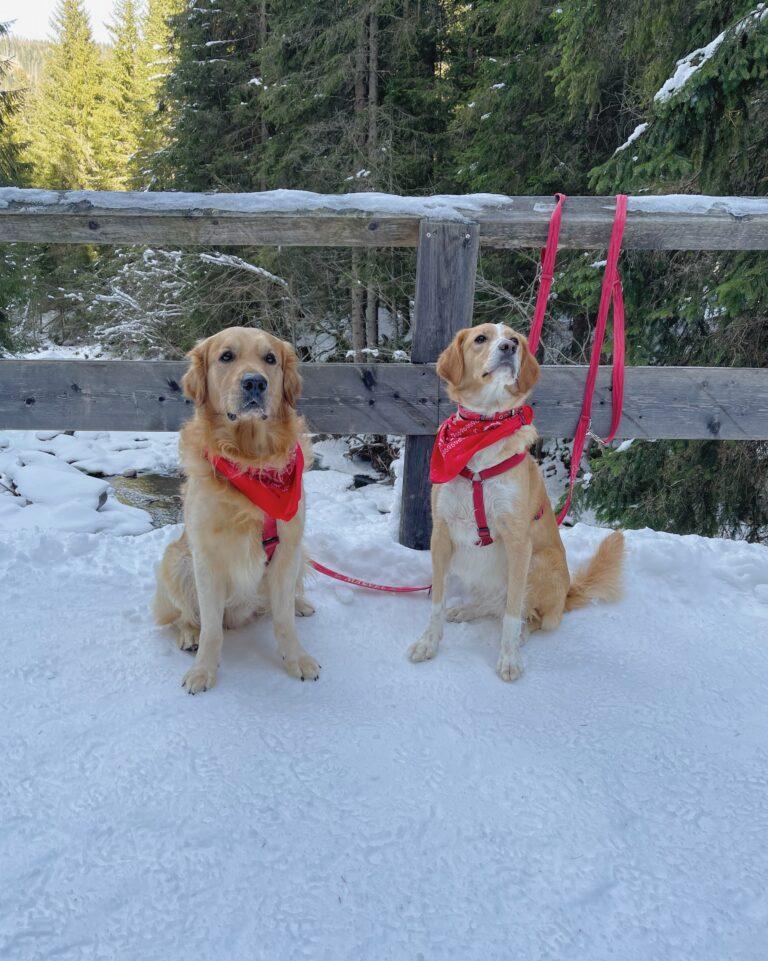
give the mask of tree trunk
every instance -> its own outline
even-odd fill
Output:
[[[355,250],[351,256],[351,333],[352,349],[354,353],[354,361],[358,363],[362,362],[363,356],[362,352],[365,345],[365,315],[363,297],[364,289],[360,280],[360,257],[359,252]]]
[[[366,337],[366,346],[374,349],[378,347],[378,296],[377,287],[370,274],[366,286],[366,315],[365,319]],[[373,256],[369,252],[368,259],[369,274],[373,263]]]
[[[378,63],[379,49],[378,16],[374,5],[369,15],[368,30],[368,105],[367,162],[369,173],[367,181],[370,190],[378,187],[378,156],[377,152],[378,138]],[[366,312],[366,346],[374,349],[378,347],[378,293],[374,278],[376,259],[376,251],[370,250],[367,255]]]
[[[355,54],[354,104],[355,122],[355,138],[360,160],[365,156],[365,145],[366,75],[367,43],[367,18],[361,17],[359,25],[359,29]]]
[[[590,324],[588,315],[583,313],[577,313],[572,320],[570,354],[571,358],[580,363],[587,363],[587,348],[589,337]]]
[[[368,75],[368,165],[373,179],[378,179],[375,172],[378,165],[377,147],[378,143],[378,38],[378,17],[375,7],[371,11],[369,18],[369,52]]]
[[[263,152],[269,138],[267,125],[263,108],[263,97],[259,99],[260,109],[260,142],[262,149],[262,172],[260,176],[260,188],[262,191],[267,189],[267,183],[263,165]],[[261,0],[260,7],[259,30],[259,36],[260,54],[262,54],[267,42],[267,0]],[[263,61],[259,68],[263,79]]]

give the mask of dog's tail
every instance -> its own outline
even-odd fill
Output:
[[[597,550],[587,563],[578,569],[572,577],[565,604],[566,611],[584,607],[592,601],[600,601],[609,602],[618,600],[622,592],[622,577],[625,552],[625,541],[622,531],[615,531],[602,541]]]

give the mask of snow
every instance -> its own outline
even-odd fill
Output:
[[[46,468],[39,463],[21,465],[17,463],[8,465],[6,472],[19,495],[32,502],[53,506],[63,501],[82,501],[85,507],[93,511],[97,511],[106,498],[109,487],[108,483],[88,476],[75,470],[62,470],[58,464]]]
[[[24,529],[45,529],[93,533],[108,531],[119,534],[141,534],[151,529],[151,518],[145,511],[119,502],[109,482],[88,475],[111,476],[129,471],[168,472],[178,467],[178,435],[169,433],[136,434],[116,432],[77,432],[72,436],[54,431],[5,431],[0,434],[0,532]]]
[[[732,26],[718,35],[708,44],[691,52],[677,62],[674,73],[655,94],[654,98],[656,102],[664,103],[679,92],[687,84],[691,77],[701,69],[714,55],[729,35],[738,35],[760,24],[768,15],[768,8],[765,3],[761,3]]]
[[[623,144],[614,151],[614,155],[624,150],[642,135],[647,129],[649,124],[646,122],[638,125]]]
[[[677,62],[675,71],[671,77],[667,79],[663,85],[655,94],[654,101],[659,102],[665,102],[685,86],[689,79],[712,57],[726,37],[726,32],[722,32],[712,41],[704,47],[696,49]]]
[[[214,254],[199,253],[199,259],[204,262],[220,266],[224,266],[247,271],[282,287],[289,287],[288,282],[284,279],[259,266],[250,263],[235,255],[219,253]]]
[[[378,479],[379,475],[370,464],[357,458],[350,458],[348,444],[342,436],[312,441],[316,465],[323,470],[330,470],[347,475],[363,475]]]
[[[364,191],[341,194],[318,194],[306,191],[280,190],[246,193],[223,193],[58,191],[0,187],[0,210],[38,212],[56,205],[62,207],[77,204],[88,209],[122,210],[131,217],[145,213],[182,212],[193,216],[199,212],[274,215],[306,214],[353,215],[431,218],[465,222],[507,214],[530,199],[493,194],[442,195],[411,197]],[[718,212],[739,217],[753,216],[764,217],[768,214],[768,199],[693,195],[664,195],[651,197],[629,197],[628,210],[675,214],[682,213],[696,214]],[[555,202],[541,199],[532,205],[534,213],[551,214]],[[614,210],[608,201],[606,209]]]
[[[628,533],[627,593],[622,603],[570,613],[554,634],[534,636],[524,650],[526,673],[512,686],[494,675],[499,628],[491,621],[449,626],[437,660],[412,666],[404,652],[428,618],[428,597],[376,595],[322,579],[308,585],[316,616],[297,622],[302,642],[324,667],[319,683],[301,685],[281,671],[268,618],[227,636],[218,687],[194,699],[183,694],[179,682],[190,661],[150,619],[154,566],[178,528],[165,528],[133,537],[49,529],[4,532],[0,538],[0,648],[4,670],[3,764],[0,768],[3,883],[0,889],[0,956],[12,958],[271,959],[547,959],[763,961],[768,913],[768,852],[764,843],[768,758],[764,735],[768,719],[768,568],[764,547],[644,531]],[[308,473],[308,545],[313,557],[360,577],[408,585],[428,580],[428,557],[395,544],[393,488],[377,484],[352,491],[337,441],[317,444],[327,469]],[[31,462],[48,457],[68,479],[64,438],[5,433],[1,457],[26,448]],[[580,524],[563,534],[572,566],[586,558],[606,532]],[[68,442],[104,446],[116,435],[76,436]],[[41,448],[59,443],[57,457]]]
[[[43,359],[72,360],[106,358],[110,356],[100,344],[61,345],[48,341],[42,341],[29,350],[16,352],[12,356],[18,359]]]
[[[428,620],[428,597],[378,595],[314,576],[307,591],[318,613],[297,623],[302,642],[324,667],[319,683],[303,686],[282,672],[268,617],[227,635],[219,683],[211,692],[190,699],[179,688],[189,660],[149,616],[155,565],[178,527],[151,530],[146,512],[118,503],[108,482],[86,474],[176,470],[178,434],[0,430],[0,485],[0,511],[0,653],[5,670],[0,801],[0,957],[165,961],[268,958],[495,961],[515,958],[706,961],[764,961],[768,915],[768,852],[765,845],[768,583],[765,548],[738,542],[644,531],[628,532],[627,596],[618,604],[569,613],[556,633],[534,636],[524,650],[526,673],[512,686],[494,676],[499,628],[492,620],[449,626],[437,660],[410,665],[404,651]],[[307,475],[309,552],[320,561],[364,579],[400,584],[428,583],[429,557],[396,544],[403,460],[394,463],[395,482],[351,490],[351,474],[377,475],[366,463],[348,459],[342,438],[315,440],[318,467]],[[572,567],[587,558],[606,532],[582,523],[562,532]],[[561,493],[564,476],[547,476],[551,497]]]
[[[629,196],[627,206],[628,212],[651,213],[658,215],[703,215],[715,213],[740,218],[768,216],[768,201],[764,198],[753,198],[730,196],[717,196],[686,194],[666,194],[654,196]],[[533,208],[535,213],[551,215],[556,202],[547,200],[534,203]],[[604,209],[612,214],[615,210],[615,199],[606,197]]]

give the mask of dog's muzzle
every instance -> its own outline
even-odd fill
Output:
[[[490,376],[498,370],[503,367],[511,369],[516,379],[519,369],[519,356],[518,354],[519,342],[516,338],[505,338],[496,342],[494,346],[488,369],[483,375],[485,377]]]
[[[260,412],[264,420],[267,416],[266,411],[268,391],[268,380],[264,375],[257,373],[246,373],[241,380],[241,402],[238,414],[254,412]],[[237,415],[229,415],[231,419],[235,419]]]

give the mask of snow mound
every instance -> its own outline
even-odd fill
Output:
[[[110,484],[88,474],[113,475],[129,470],[171,470],[177,463],[177,434],[131,435],[90,432],[78,432],[73,436],[53,431],[6,431],[0,437],[0,531],[33,528],[96,533],[108,530],[117,534],[139,534],[150,530],[152,524],[148,512],[119,502]]]
[[[526,674],[511,686],[494,676],[499,629],[493,621],[449,626],[437,660],[412,666],[404,652],[426,622],[430,602],[426,595],[391,597],[315,578],[308,589],[318,613],[297,623],[302,642],[324,667],[318,684],[299,684],[281,670],[268,617],[227,635],[218,687],[194,699],[183,694],[179,681],[191,661],[149,617],[154,567],[177,527],[130,538],[54,531],[8,533],[0,538],[0,649],[4,671],[0,821],[3,825],[0,955],[15,959],[139,958],[143,961],[270,958],[473,961],[531,958],[645,961],[649,958],[763,961],[768,910],[768,853],[764,844],[768,759],[764,736],[768,720],[768,567],[763,547],[643,531],[628,534],[627,595],[621,603],[570,613],[556,633],[534,636],[524,650]],[[428,557],[395,544],[381,502],[393,490],[376,484],[350,492],[350,477],[327,469],[308,474],[309,547],[316,558],[364,578],[411,584],[428,578]],[[563,533],[572,566],[586,559],[606,532],[580,525]]]

